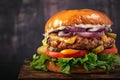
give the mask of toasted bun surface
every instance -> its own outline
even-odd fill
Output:
[[[72,69],[71,72],[72,73],[98,73],[103,72],[103,71],[99,69],[95,69],[91,71],[88,72],[88,70],[87,72],[81,64],[80,66]],[[60,68],[59,66],[54,64],[50,61],[47,61],[46,65],[47,63],[47,68],[49,71],[61,73]]]
[[[62,26],[71,26],[77,24],[90,24],[95,25],[99,24],[102,25],[112,25],[112,22],[109,17],[105,14],[101,12],[95,10],[87,9],[83,9],[81,10],[64,10],[57,13],[49,19],[45,26],[45,32],[49,31],[51,29],[56,29]]]

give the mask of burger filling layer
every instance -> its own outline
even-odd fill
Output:
[[[82,50],[80,49],[84,50],[82,49],[87,50],[91,50],[97,47],[102,46],[105,48],[103,49],[111,48],[115,46],[115,40],[116,34],[112,33],[111,34],[112,30],[110,27],[101,26],[95,27],[96,26],[92,27],[88,27],[86,28],[85,26],[85,28],[78,26],[80,27],[76,26],[70,26],[72,27],[67,27],[63,29],[54,31],[50,33],[49,34],[48,38],[47,39],[47,43],[51,49],[52,46],[52,51],[60,51],[64,49],[73,49]]]
[[[84,50],[82,49],[87,50],[91,50],[99,46],[103,46],[104,48],[105,49],[113,47],[115,44],[115,40],[113,38],[109,37],[104,38],[104,35],[103,38],[88,38],[77,36],[72,37],[72,38],[67,39],[62,38],[62,41],[59,37],[53,36],[51,37],[49,37],[47,41],[47,44],[51,46],[53,49],[53,51],[59,51],[65,49],[73,49],[82,50],[80,49]],[[69,43],[69,39],[70,39],[70,41]]]
[[[55,65],[59,66],[60,70],[60,72],[68,74],[70,74],[72,69],[80,66],[81,65],[83,66],[85,70],[89,72],[97,68],[98,69],[100,69],[108,73],[110,70],[115,68],[115,65],[120,65],[120,56],[119,56],[117,47],[115,46],[115,42],[116,34],[112,33],[111,34],[111,29],[112,28],[103,26],[103,27],[99,25],[98,27],[81,27],[79,25],[77,26],[71,27],[67,27],[60,29],[51,31],[45,35],[45,39],[43,41],[43,46],[42,46],[36,50],[39,55],[33,55],[33,59],[30,64],[31,68],[37,70],[48,71],[48,68],[46,63],[49,61],[52,62],[53,65]]]

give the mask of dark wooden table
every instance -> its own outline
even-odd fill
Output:
[[[25,60],[23,65],[20,71],[18,78],[18,80],[48,80],[48,79],[52,80],[50,79],[55,80],[73,80],[80,79],[78,80],[83,79],[81,80],[91,79],[93,80],[100,79],[104,80],[103,79],[105,80],[106,79],[110,79],[111,80],[111,79],[116,80],[116,79],[120,80],[120,66],[117,66],[115,70],[109,74],[101,73],[96,73],[92,74],[88,73],[84,74],[70,74],[70,75],[58,73],[50,72],[45,72],[32,70],[29,65],[30,60],[29,62],[29,60]]]

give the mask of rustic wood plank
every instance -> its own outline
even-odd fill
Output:
[[[120,73],[119,75],[120,70],[120,66],[117,66],[116,69],[109,74],[101,73],[95,73],[89,74],[91,73],[77,74],[70,74],[70,75],[58,73],[50,72],[45,72],[33,70],[30,68],[29,63],[30,61],[29,60],[25,60],[23,65],[20,71],[18,78],[18,80],[33,80],[34,79],[35,80],[42,79],[46,80],[44,79],[58,79],[56,80],[61,79],[72,79],[70,80],[77,79],[102,79],[100,78],[108,79],[110,78],[115,79],[113,78],[117,79],[120,79]]]

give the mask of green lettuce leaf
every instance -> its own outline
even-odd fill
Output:
[[[80,63],[79,64],[78,59],[72,58],[58,58],[58,64],[60,67],[62,73],[64,73],[69,74],[72,67],[78,66]]]
[[[120,55],[112,54],[96,54],[92,52],[90,53],[85,55],[84,57],[80,58],[61,58],[55,59],[57,58],[51,58],[47,56],[44,54],[39,55],[35,55],[34,54],[33,59],[30,64],[30,65],[32,68],[33,69],[37,70],[48,71],[48,70],[45,63],[46,63],[47,60],[51,60],[55,65],[57,63],[60,67],[62,73],[69,74],[71,73],[71,69],[75,67],[77,67],[82,64],[87,71],[90,71],[96,68],[99,68],[107,73],[109,73],[110,70],[115,68],[115,65],[120,65]]]
[[[89,53],[89,54],[85,56],[89,59],[83,63],[84,67],[87,71],[90,71],[96,68],[97,64],[97,55],[93,53]],[[83,57],[83,59],[84,59],[84,58]]]
[[[45,37],[42,41],[43,46],[48,45],[46,42],[47,42],[47,37]]]
[[[50,57],[49,57],[44,54],[38,55],[34,54],[33,57],[33,59],[30,63],[31,68],[37,70],[47,71],[47,69],[46,64],[45,64],[47,60],[50,60]]]

